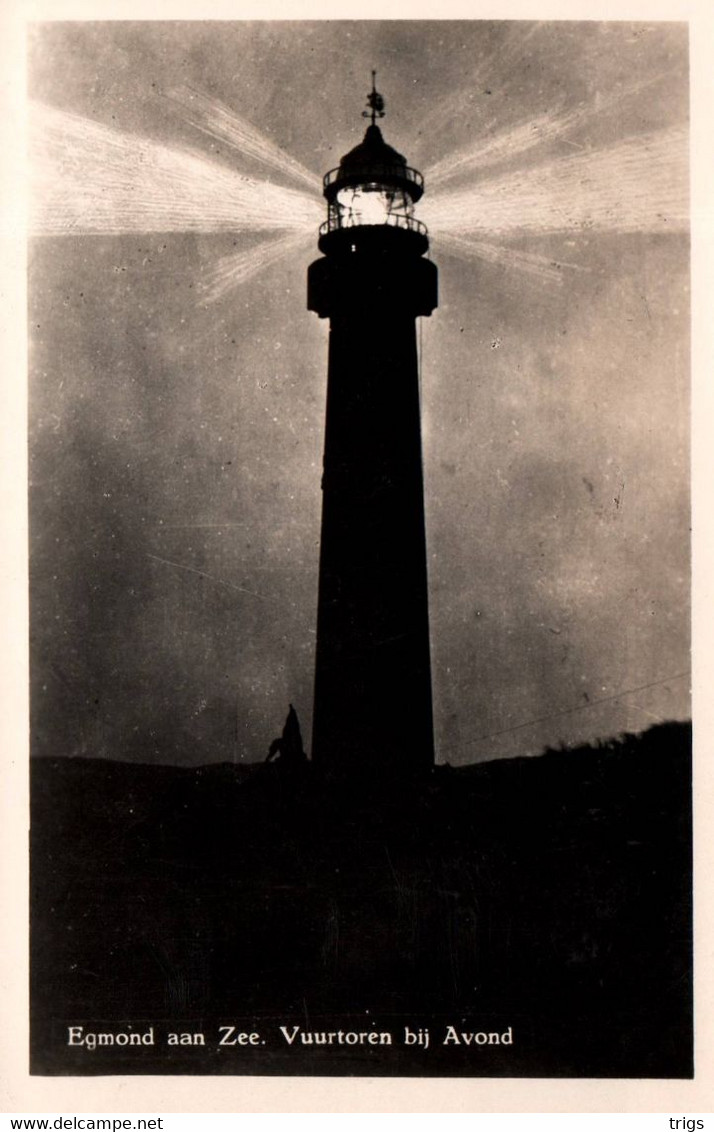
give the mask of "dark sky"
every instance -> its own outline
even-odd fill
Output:
[[[115,236],[77,232],[32,241],[30,268],[33,733],[38,753],[186,763],[262,758],[293,701],[309,741],[315,632],[327,327],[305,308],[305,271],[318,249],[309,243],[210,304],[201,299],[200,284],[221,257],[261,239],[236,222],[236,234],[161,231]],[[481,259],[456,257],[434,230],[432,252],[440,272],[440,307],[422,326],[422,389],[435,724],[438,758],[453,764],[540,751],[545,744],[584,742],[688,715],[689,506],[688,501],[688,239],[682,231],[615,231],[583,225],[541,234],[525,225],[508,236],[511,249],[565,264],[561,282]],[[588,111],[566,136],[506,160],[487,172],[539,182],[545,163],[687,123],[687,32],[683,25],[376,22],[36,24],[30,50],[30,97],[120,131],[209,156],[223,167],[263,176],[256,164],[212,143],[177,114],[166,94],[185,83],[232,107],[317,175],[331,168],[362,134],[361,111],[373,66],[387,102],[384,136],[428,176],[429,167],[457,150],[553,111]]]

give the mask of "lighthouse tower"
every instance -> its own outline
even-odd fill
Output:
[[[387,777],[430,768],[434,758],[416,317],[431,314],[437,304],[437,269],[425,256],[429,246],[426,229],[412,213],[423,192],[423,178],[384,138],[375,120],[384,116],[384,101],[375,88],[373,84],[364,116],[372,119],[362,140],[323,180],[329,215],[320,230],[318,246],[323,255],[308,270],[308,308],[330,321],[327,403],[322,486],[323,491],[312,756],[314,764],[330,774],[356,776],[364,772]]]

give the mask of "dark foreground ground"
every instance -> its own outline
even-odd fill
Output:
[[[686,725],[668,724],[608,745],[457,769],[439,768],[422,783],[326,785],[308,773],[294,777],[272,765],[250,770],[221,765],[192,770],[86,760],[36,759],[32,769],[32,1070],[40,1074],[142,1073],[505,1076],[688,1077],[692,1072],[691,995],[691,732]],[[282,1029],[334,1037],[321,1044],[288,1043]],[[116,1044],[120,1035],[142,1034],[143,1044]],[[89,1049],[92,1034],[109,1034],[96,1049]]]

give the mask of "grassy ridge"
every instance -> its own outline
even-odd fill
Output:
[[[34,1065],[41,1072],[248,1072],[631,1076],[687,1076],[691,1071],[691,731],[685,724],[667,724],[603,745],[454,769],[443,766],[419,781],[326,783],[311,773],[215,765],[194,769],[142,766],[95,760],[36,760],[33,765],[33,969]],[[330,1027],[349,1017],[381,1018],[383,1025],[425,1024],[437,1028],[453,1020],[513,1027],[518,1039],[510,1049],[484,1048],[476,1063],[472,1052],[434,1047],[428,1058],[414,1049],[294,1052],[272,1041],[237,1063],[216,1053],[151,1051],[142,1057],[105,1051],[88,1064],[62,1043],[66,1020],[184,1019],[211,1027],[235,1017],[272,1028],[323,1018]]]

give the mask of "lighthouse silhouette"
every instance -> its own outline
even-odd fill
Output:
[[[330,321],[327,399],[322,486],[323,491],[312,752],[313,763],[330,775],[396,777],[430,768],[434,758],[428,610],[427,572],[416,317],[430,314],[437,307],[437,269],[427,257],[427,229],[412,213],[424,190],[422,175],[385,141],[375,120],[384,116],[384,100],[376,90],[374,71],[365,117],[372,118],[363,138],[323,179],[329,217],[320,229],[318,247],[323,254],[308,269],[308,308]]]

